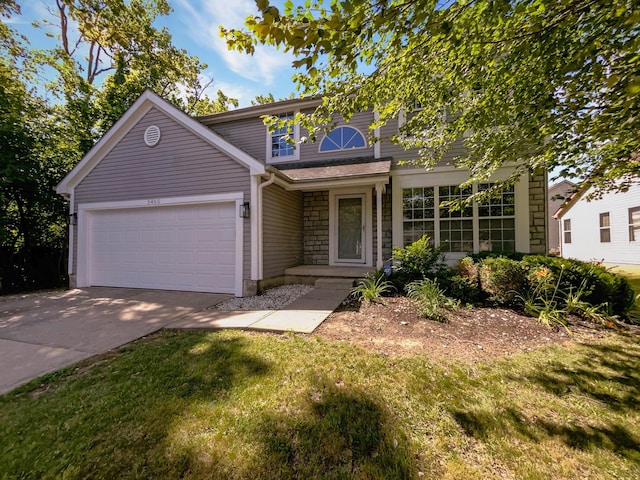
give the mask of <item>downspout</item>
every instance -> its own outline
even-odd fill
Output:
[[[257,254],[258,252],[258,280],[263,280],[263,210],[262,206],[263,200],[263,188],[275,182],[276,178],[274,173],[272,172],[269,179],[265,182],[260,184],[258,187],[258,245]]]

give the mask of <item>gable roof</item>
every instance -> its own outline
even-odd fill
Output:
[[[563,202],[553,215],[554,218],[559,219],[567,213],[573,206],[586,192],[589,189],[590,185],[585,182],[581,183],[570,196],[570,197]]]
[[[200,138],[218,149],[240,164],[248,168],[251,175],[265,174],[265,165],[249,154],[234,145],[190,116],[180,110],[150,90],[145,90],[124,114],[89,151],[56,187],[56,193],[68,196],[72,191],[101,161],[118,143],[152,108],[156,108]]]

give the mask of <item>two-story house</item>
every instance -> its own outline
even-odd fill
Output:
[[[270,132],[262,121],[262,115],[292,115],[299,111],[312,111],[319,103],[313,99],[290,100],[194,118],[187,115],[147,90],[59,184],[56,191],[69,199],[70,217],[69,273],[71,286],[113,286],[230,293],[240,296],[254,293],[259,286],[304,277],[358,277],[388,262],[393,247],[405,245],[428,233],[435,243],[444,246],[451,260],[482,250],[546,252],[546,174],[532,173],[493,201],[455,212],[440,207],[441,202],[464,196],[486,185],[476,185],[464,192],[457,187],[469,174],[444,162],[427,172],[423,167],[402,166],[398,162],[416,158],[416,152],[406,151],[389,140],[397,134],[402,120],[387,125],[375,134],[381,141],[370,145],[366,134],[375,112],[359,112],[347,123],[335,117],[336,127],[313,143],[292,144],[286,141],[287,134],[299,140],[307,134],[298,127]],[[508,176],[509,168],[504,168],[495,178]]]

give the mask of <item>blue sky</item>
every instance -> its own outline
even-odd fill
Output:
[[[269,47],[257,46],[255,55],[251,56],[227,50],[225,42],[219,35],[219,25],[223,25],[227,28],[241,28],[246,17],[257,12],[254,0],[169,0],[174,10],[168,17],[160,17],[157,22],[157,26],[166,26],[172,35],[174,44],[199,57],[208,67],[204,73],[209,78],[213,78],[214,82],[210,88],[212,97],[219,88],[227,95],[239,99],[241,107],[250,105],[251,99],[260,94],[273,93],[276,98],[285,97],[296,90],[291,80],[294,71],[291,65],[292,57]],[[31,21],[48,17],[48,6],[55,5],[54,0],[30,0],[21,2],[22,17],[11,19],[12,27],[27,35],[33,47],[44,48],[53,46],[55,40],[47,37],[42,29],[36,29],[31,26]],[[283,2],[272,2],[280,7]]]

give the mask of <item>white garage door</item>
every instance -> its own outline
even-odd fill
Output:
[[[88,261],[89,285],[179,290],[224,293],[234,293],[236,252],[235,223],[235,203],[136,208],[92,211],[89,216]]]

